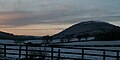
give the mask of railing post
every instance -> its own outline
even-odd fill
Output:
[[[4,57],[6,57],[6,45],[4,45]]]
[[[51,47],[51,60],[53,60],[53,47]]]
[[[106,60],[106,51],[103,51],[103,60]]]
[[[82,59],[84,59],[84,47],[82,50]]]
[[[26,59],[28,59],[28,45],[26,45]]]
[[[21,50],[22,46],[20,44],[19,49],[19,60],[21,57]]]
[[[117,51],[117,60],[119,60],[119,51]]]
[[[60,60],[60,49],[58,49],[58,60]]]

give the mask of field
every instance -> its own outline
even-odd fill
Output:
[[[61,45],[62,47],[62,45],[67,47],[80,48],[85,48],[100,49],[115,50],[120,50],[120,47],[119,46],[117,47],[94,47],[94,45],[96,45],[101,46],[102,44],[102,46],[107,45],[107,46],[110,45],[110,46],[113,45],[120,45],[119,42],[120,44],[120,41],[116,40],[118,41],[94,41],[80,42],[76,42],[64,43],[60,43],[58,44],[58,41],[59,43],[59,39],[55,40],[53,40],[52,44],[53,42],[56,43],[59,45]],[[54,48],[54,51],[58,51],[60,49],[60,52],[69,52],[78,53],[82,53],[82,50],[78,49],[72,49],[60,48]],[[63,57],[68,57],[77,58],[81,58],[82,56],[81,55],[71,54],[65,54],[61,53],[60,56]],[[85,50],[85,53],[90,54],[101,54],[102,56],[103,52],[104,51],[99,51],[89,50]],[[85,59],[100,60],[104,59],[102,58],[104,57],[90,56],[85,55],[85,57],[84,55]],[[0,40],[1,43],[4,44],[14,44],[14,41],[12,40]],[[38,43],[36,44],[43,42],[40,40],[28,40],[30,41],[25,41],[25,43],[29,42],[36,43]],[[106,52],[106,55],[110,55],[115,56],[118,54],[115,52],[108,52],[110,51]],[[14,60],[13,58],[17,59],[15,58],[17,58],[20,56],[16,55],[7,55],[7,57],[12,57],[12,58],[12,60]],[[7,48],[19,49],[19,46],[7,46]],[[8,50],[7,53],[19,53],[19,51]],[[37,50],[44,50],[44,48],[36,47],[36,48],[33,49]],[[116,60],[116,58],[111,58],[107,57],[106,60]],[[51,48],[45,48],[46,51],[51,51]],[[86,45],[84,47],[80,47],[75,45]],[[59,54],[57,53],[52,54],[55,56],[56,56]],[[52,55],[50,54],[52,53],[47,53],[48,56]],[[27,52],[23,51],[21,53],[23,54]],[[22,47],[22,49],[25,49],[25,47]],[[23,58],[26,56],[24,56],[20,57]],[[51,58],[47,58],[45,59],[49,59]],[[89,46],[91,47],[86,47]],[[75,38],[74,40],[76,40]],[[93,46],[90,46],[91,45]],[[119,53],[120,55],[120,52]]]

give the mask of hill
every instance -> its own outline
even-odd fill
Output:
[[[4,32],[0,31],[0,39],[7,40],[31,40],[40,39],[41,37],[32,36],[20,35],[15,35],[11,33]]]
[[[118,26],[116,26],[107,22],[97,21],[84,21],[86,22],[81,22],[70,27],[57,34],[53,35],[54,38],[60,38],[73,37],[84,36],[82,35],[91,36],[97,36],[101,35],[102,37],[102,33],[104,37],[105,33],[107,35],[108,34],[112,34],[116,36],[116,34],[117,36],[119,32],[120,34],[119,30],[120,32],[120,27]]]

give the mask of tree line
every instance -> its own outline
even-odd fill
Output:
[[[93,34],[87,33],[89,32],[81,33],[76,34],[78,35],[74,34],[66,34],[68,35],[63,34],[62,37],[58,38],[62,41],[60,42],[70,42],[73,38],[77,38],[79,41],[83,41],[80,39],[84,38],[85,40],[86,41],[87,41],[89,37],[94,37],[94,39],[92,40],[99,41],[107,41],[120,40],[120,30],[119,29],[116,29],[112,30],[105,30],[101,32]],[[48,43],[50,43],[54,38],[54,36],[52,36],[46,35],[48,36],[43,36],[42,39],[43,40]]]

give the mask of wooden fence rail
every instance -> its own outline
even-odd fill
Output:
[[[120,51],[118,50],[114,50],[100,49],[85,48],[81,48],[69,47],[55,46],[50,45],[52,46],[42,46],[39,44],[31,44],[33,45],[28,44],[24,44],[20,45],[16,44],[0,44],[0,46],[2,46],[0,49],[1,50],[2,50],[4,51],[0,53],[1,54],[3,54],[5,58],[7,55],[18,55],[19,56],[18,59],[19,59],[23,56],[25,56],[26,59],[31,58],[29,56],[36,56],[40,57],[44,58],[42,57],[46,58],[47,57],[52,59],[50,60],[54,60],[54,58],[57,58],[58,60],[63,59],[84,59],[82,60],[86,59],[85,56],[96,56],[103,57],[103,60],[106,60],[107,57],[116,58],[114,59],[119,60],[120,58],[120,54],[119,56]],[[30,50],[29,47],[33,47],[42,48],[46,47],[52,49],[47,51],[48,50]],[[73,58],[75,57],[64,57],[60,55],[62,54],[70,54],[79,55],[82,57]],[[40,54],[38,54],[34,55],[36,54],[31,55],[29,52],[31,51],[38,52],[46,53],[50,53],[52,55],[44,55],[44,56]],[[76,50],[80,50],[82,52],[68,52],[60,51],[63,49],[71,49],[72,51],[72,49]],[[88,53],[84,52],[87,50],[92,51],[100,51],[104,53],[102,54],[96,54]],[[114,52],[117,54],[115,55],[107,55],[106,52]],[[14,46],[12,47],[17,46],[18,46],[18,49],[14,48],[9,48],[11,47],[7,48],[9,46]],[[8,50],[13,51],[18,51],[18,53],[7,52]],[[21,47],[26,47],[24,49]],[[57,51],[54,49],[59,49]],[[26,53],[21,53],[24,52]],[[58,55],[53,55],[56,54]]]

